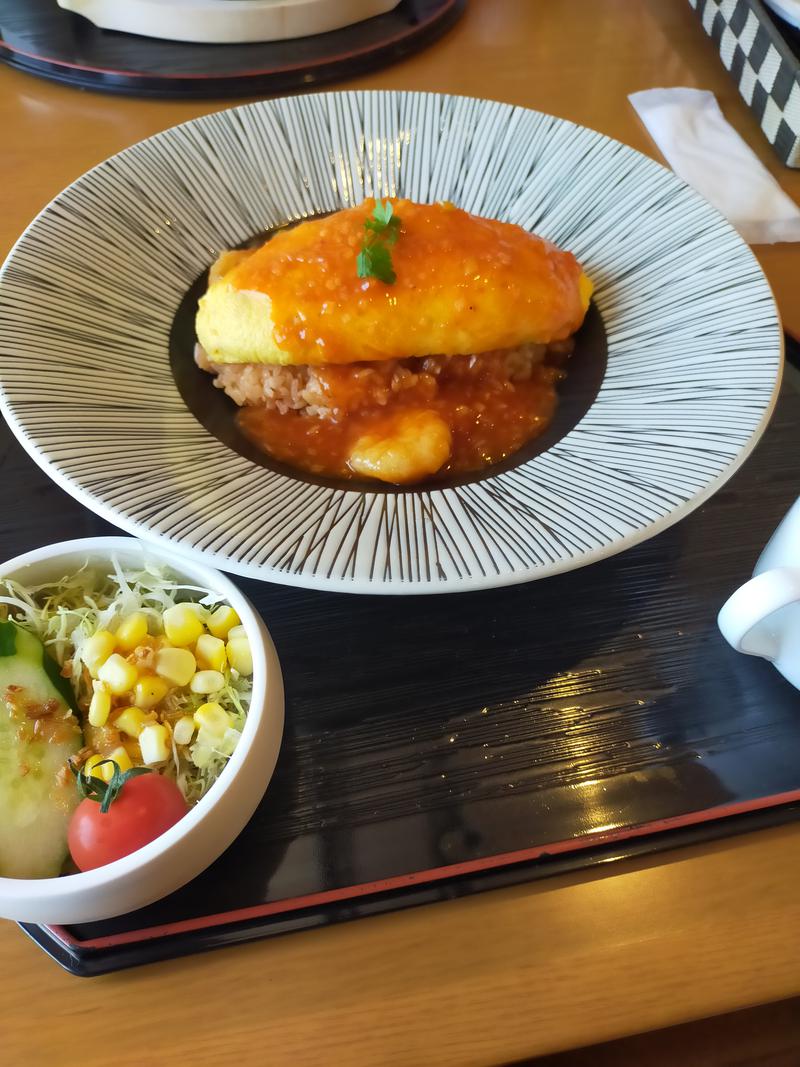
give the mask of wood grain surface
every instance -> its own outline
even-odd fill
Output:
[[[229,1061],[245,1064],[497,1065],[800,994],[795,932],[800,924],[800,829],[791,826],[595,872],[214,953],[85,982],[65,975],[11,924],[0,924],[0,1062],[11,1067],[116,1063],[121,1067],[180,1062],[206,1067]],[[800,172],[789,172],[773,155],[685,0],[473,0],[463,21],[431,49],[381,72],[338,86],[437,90],[491,97],[548,111],[600,130],[658,157],[625,97],[633,91],[658,85],[695,85],[715,91],[726,115],[789,193],[800,200]],[[0,68],[0,128],[3,132],[0,191],[0,252],[5,252],[36,212],[65,185],[103,158],[158,130],[225,105],[114,98],[82,93]],[[800,259],[795,245],[756,248],[778,299],[787,327],[800,336]]]
[[[794,998],[774,1003],[609,1042],[517,1063],[514,1067],[522,1067],[534,1063],[538,1067],[628,1067],[645,1063],[647,1067],[729,1067],[796,1067],[800,1059],[800,1000]]]
[[[0,924],[0,957],[4,964],[0,1016],[4,1063],[17,1067],[106,1066],[111,1045],[116,1067],[189,1062],[194,1066],[288,1064],[311,1067],[321,1064],[476,1067],[511,1062],[538,1053],[577,1046],[800,993],[796,932],[800,924],[800,832],[783,828],[672,855],[668,861],[616,863],[607,873],[576,876],[287,937],[88,980],[67,977],[11,924]],[[47,1005],[45,1026],[39,1005]]]

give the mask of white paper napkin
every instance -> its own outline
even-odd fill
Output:
[[[800,241],[800,209],[782,190],[754,153],[724,118],[713,93],[689,88],[648,89],[631,94],[629,98],[654,141],[675,172],[723,214],[750,244]]]

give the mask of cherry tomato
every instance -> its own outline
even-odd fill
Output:
[[[80,870],[85,871],[110,863],[139,849],[166,831],[187,813],[188,806],[178,786],[172,781],[156,773],[149,773],[126,781],[106,813],[101,812],[100,803],[93,799],[83,799],[75,810],[68,829],[68,846],[73,859]]]

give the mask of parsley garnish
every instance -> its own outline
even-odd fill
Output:
[[[391,201],[387,200],[383,203],[377,201],[372,214],[364,223],[365,235],[362,246],[357,258],[357,272],[359,278],[374,277],[387,284],[395,283],[396,278],[389,249],[395,244],[399,235],[401,221],[393,212]]]

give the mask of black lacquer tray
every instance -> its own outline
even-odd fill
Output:
[[[226,45],[183,43],[102,30],[80,16],[57,7],[56,0],[0,0],[0,60],[22,71],[84,89],[141,96],[207,98],[246,96],[310,88],[332,80],[346,78],[382,67],[426,46],[451,27],[462,13],[467,0],[402,0],[392,11],[339,30],[285,41]]]
[[[760,445],[741,471],[700,510],[652,540],[592,567],[526,585],[471,594],[421,597],[367,597],[313,592],[245,581],[239,583],[263,614],[281,657],[287,692],[287,730],[278,768],[256,816],[235,844],[203,875],[167,899],[123,918],[66,928],[25,927],[28,933],[68,970],[84,976],[185,953],[450,897],[794,818],[800,809],[800,695],[764,661],[732,652],[716,629],[715,614],[728,595],[748,577],[764,543],[800,490],[800,374],[788,367],[777,412]],[[3,558],[57,539],[115,532],[49,482],[1,427],[6,510],[0,543]]]

